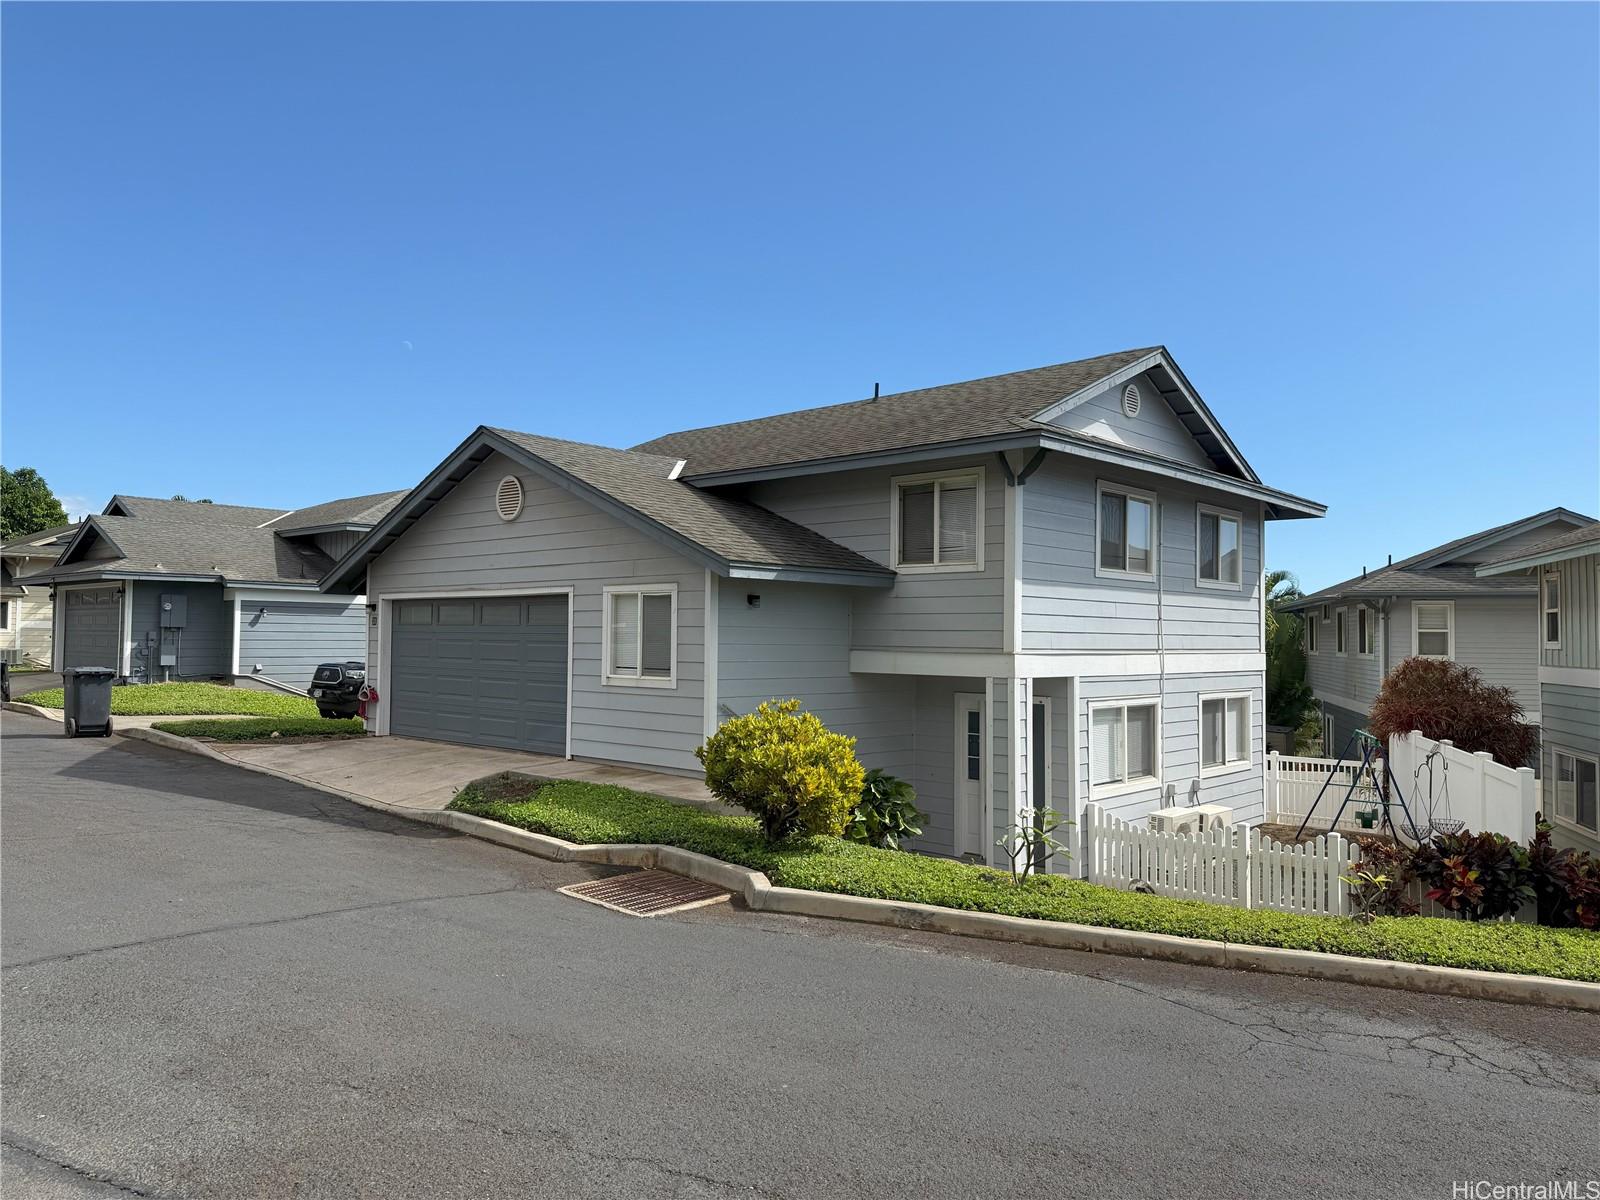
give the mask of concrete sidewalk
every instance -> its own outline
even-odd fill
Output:
[[[225,757],[269,769],[314,785],[321,785],[386,803],[416,809],[443,809],[459,788],[471,781],[496,772],[507,771],[617,785],[675,800],[721,808],[698,779],[639,769],[577,761],[551,756],[391,736],[268,744],[233,745],[209,742],[209,747]]]

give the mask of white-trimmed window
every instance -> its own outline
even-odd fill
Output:
[[[983,469],[974,468],[957,472],[898,477],[892,480],[892,561],[897,570],[916,572],[971,570],[983,570]]]
[[[10,600],[0,600],[0,630],[10,630],[10,620],[11,604]]]
[[[1248,693],[1200,697],[1200,753],[1202,774],[1218,774],[1242,769],[1251,765],[1251,699]]]
[[[1363,656],[1372,656],[1375,652],[1375,638],[1372,620],[1372,610],[1365,605],[1361,605],[1356,608],[1357,637],[1358,653]]]
[[[1320,615],[1318,610],[1307,608],[1304,612],[1305,636],[1305,646],[1307,654],[1319,654]]]
[[[1342,752],[1335,745],[1335,719],[1332,713],[1323,712],[1322,720],[1323,757],[1330,757]]]
[[[1093,703],[1089,704],[1091,785],[1096,794],[1155,786],[1160,778],[1160,706],[1154,698]]]
[[[1238,589],[1242,578],[1241,517],[1236,513],[1201,505],[1197,509],[1197,583],[1203,587]]]
[[[663,585],[605,587],[604,592],[604,679],[607,684],[654,687],[675,687],[677,585]]]
[[[1154,576],[1155,530],[1155,496],[1102,481],[1097,488],[1097,532],[1096,575],[1129,575],[1150,578]]]
[[[1335,655],[1343,657],[1347,652],[1347,609],[1342,607],[1335,611],[1334,615],[1335,635]]]
[[[1560,648],[1561,642],[1560,580],[1559,573],[1553,571],[1545,574],[1542,578],[1542,631],[1543,647],[1553,649]]]
[[[1454,659],[1454,603],[1450,601],[1437,601],[1429,602],[1415,601],[1411,604],[1413,631],[1413,654],[1419,657],[1448,659]]]
[[[1551,814],[1556,821],[1574,826],[1592,833],[1600,832],[1600,813],[1597,809],[1597,782],[1600,778],[1600,760],[1555,749]]]

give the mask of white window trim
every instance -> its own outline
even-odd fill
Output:
[[[667,689],[675,689],[677,684],[678,618],[678,588],[676,582],[604,585],[603,593],[601,638],[602,648],[602,685],[609,686]],[[612,609],[614,596],[639,594],[668,594],[671,598],[671,635],[669,665],[669,674],[666,678],[614,673],[612,659]],[[640,637],[640,657],[642,670],[643,648],[643,625],[641,608]]]
[[[1334,642],[1334,653],[1336,657],[1345,658],[1348,654],[1349,631],[1348,608],[1341,606],[1334,611],[1333,630]]]
[[[1156,576],[1161,546],[1161,536],[1159,524],[1159,510],[1155,493],[1108,480],[1097,480],[1095,507],[1095,538],[1092,550],[1096,577],[1148,581],[1153,582]],[[1102,566],[1100,555],[1103,512],[1102,499],[1106,492],[1146,502],[1150,508],[1151,544],[1151,570],[1143,572]],[[1124,558],[1126,562],[1126,538]]]
[[[890,565],[899,574],[919,574],[981,572],[984,568],[986,508],[985,497],[985,469],[979,466],[950,470],[892,477],[890,481],[890,518],[891,534]],[[947,484],[971,482],[975,484],[975,554],[973,563],[901,564],[901,490],[904,486],[925,483]],[[936,559],[939,551],[939,506],[936,502],[934,512],[933,546]]]
[[[1306,633],[1305,648],[1307,655],[1320,655],[1320,611],[1316,609],[1306,609],[1305,614],[1305,627]]]
[[[1255,707],[1253,693],[1246,691],[1203,693],[1197,697],[1197,711],[1199,723],[1197,744],[1201,778],[1235,774],[1251,770],[1254,764],[1253,751],[1253,738]],[[1220,700],[1224,702],[1224,723],[1227,719],[1226,702],[1242,698],[1246,704],[1246,736],[1244,749],[1245,757],[1241,760],[1230,760],[1209,767],[1204,764],[1203,732],[1204,728],[1204,706],[1207,701]],[[1226,731],[1224,731],[1224,753],[1226,753]]]
[[[1576,788],[1576,764],[1579,760],[1596,765],[1597,782],[1600,782],[1600,759],[1593,755],[1572,750],[1562,746],[1552,745],[1551,776],[1549,783],[1551,803],[1541,805],[1545,818],[1555,824],[1592,837],[1600,830],[1593,829],[1574,820],[1562,817],[1557,814],[1554,806],[1553,793],[1559,768],[1557,758],[1564,756],[1574,761],[1574,787]],[[1597,824],[1600,824],[1600,807],[1597,807]]]
[[[1356,635],[1358,656],[1367,658],[1376,657],[1376,637],[1374,621],[1374,610],[1364,604],[1356,606]]]
[[[1085,756],[1087,781],[1090,798],[1095,801],[1153,789],[1160,790],[1163,774],[1163,752],[1164,732],[1161,700],[1159,696],[1151,695],[1089,701],[1087,705],[1088,722],[1086,729],[1091,749]],[[1094,766],[1092,754],[1093,723],[1096,712],[1103,709],[1122,709],[1153,706],[1155,710],[1154,727],[1154,775],[1107,784],[1094,783]],[[1126,718],[1124,714],[1123,773],[1126,774]]]
[[[1336,724],[1334,716],[1330,713],[1322,711],[1323,758],[1331,758],[1342,750],[1333,746]]]
[[[1413,657],[1423,657],[1448,661],[1455,661],[1456,639],[1455,602],[1451,601],[1413,600],[1410,605],[1412,634],[1411,653]],[[1432,655],[1422,656],[1418,648],[1419,642],[1418,615],[1420,604],[1442,605],[1448,610],[1447,635],[1448,652],[1443,656]]]
[[[1244,521],[1241,513],[1205,504],[1196,504],[1195,544],[1196,582],[1198,587],[1214,590],[1237,591],[1242,590],[1244,574],[1244,556],[1243,537]],[[1223,520],[1231,520],[1236,524],[1238,543],[1238,557],[1239,579],[1235,581],[1211,580],[1201,577],[1200,538],[1200,521],[1204,515],[1211,515]],[[1219,571],[1221,562],[1220,545],[1220,528],[1219,524]]]
[[[1564,626],[1562,603],[1564,591],[1563,584],[1559,571],[1548,570],[1542,573],[1540,583],[1540,641],[1543,649],[1557,650],[1561,649]],[[1553,641],[1548,640],[1549,614],[1555,612],[1557,619],[1557,638]],[[1549,602],[1549,586],[1552,581],[1557,584],[1557,603],[1553,609]]]

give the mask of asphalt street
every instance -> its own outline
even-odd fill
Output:
[[[52,722],[7,712],[0,740],[0,938],[3,954],[0,1189],[13,1197],[873,1197],[1441,1197],[1462,1179],[1505,1183],[1600,1176],[1600,1021],[1593,1016],[755,914],[729,904],[643,921],[567,898],[552,889],[597,874],[390,818],[289,784],[124,739],[66,741]]]

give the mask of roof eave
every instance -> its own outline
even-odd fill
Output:
[[[733,579],[849,586],[893,588],[897,575],[886,568],[883,572],[838,570],[819,568],[802,568],[736,562],[730,563],[725,577]]]
[[[1578,558],[1600,555],[1600,543],[1591,543],[1565,547],[1541,553],[1531,554],[1481,565],[1476,570],[1476,574],[1481,577],[1503,575]]]

